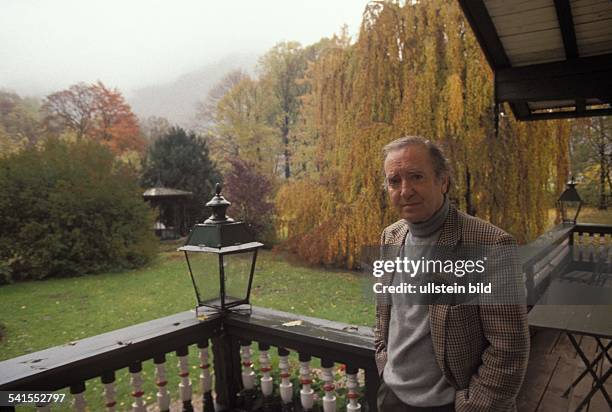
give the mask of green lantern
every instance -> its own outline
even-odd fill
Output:
[[[199,308],[207,307],[223,311],[249,303],[250,294],[258,250],[263,244],[256,241],[244,222],[238,222],[226,216],[226,210],[231,204],[221,194],[221,185],[217,183],[214,196],[205,206],[212,208],[212,214],[204,223],[196,224],[190,233],[184,246],[177,250],[184,252],[196,295],[197,303],[196,314]]]
[[[565,188],[565,190],[558,199],[557,203],[562,219],[563,223],[575,224],[581,209],[583,203],[575,187],[576,185],[573,175]]]

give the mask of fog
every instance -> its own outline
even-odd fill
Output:
[[[347,24],[351,35],[356,38],[366,0],[310,0],[306,1],[274,0],[239,0],[225,1],[191,0],[164,1],[156,0],[52,0],[0,0],[0,88],[12,90],[20,94],[41,96],[80,81],[91,82],[100,80],[129,94],[130,90],[152,84],[169,81],[185,73],[235,53],[263,53],[279,41],[294,40],[306,45],[339,32],[342,25]]]

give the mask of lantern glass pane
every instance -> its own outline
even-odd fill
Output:
[[[249,282],[249,280],[255,251],[247,251],[249,252],[231,254],[223,256],[223,263],[225,278],[225,301],[226,305],[235,302],[245,300],[247,297]]]
[[[214,302],[218,305],[220,294],[220,278],[219,271],[220,271],[218,255],[214,253],[194,252],[186,252],[190,267],[193,275],[193,279],[199,304],[211,304]]]
[[[566,221],[575,222],[579,208],[581,204],[581,202],[575,201],[564,201],[562,202],[563,214],[563,219]]]

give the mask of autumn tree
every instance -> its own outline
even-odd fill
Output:
[[[137,118],[133,113],[121,94],[117,89],[109,89],[100,81],[94,84],[79,83],[71,86],[67,89],[48,95],[44,100],[41,110],[44,116],[44,123],[51,132],[60,133],[66,130],[74,131],[78,139],[87,138],[103,143],[116,153],[120,154],[130,150],[140,152],[144,150],[146,141],[140,135]]]
[[[230,211],[232,217],[246,222],[260,240],[268,242],[274,240],[274,204],[272,200],[273,188],[269,177],[258,171],[256,166],[239,158],[230,158],[229,162],[231,166],[224,176],[224,196],[231,201],[232,205]]]
[[[166,118],[158,116],[150,116],[145,119],[140,121],[139,120],[141,133],[142,133],[149,143],[153,142],[166,135],[170,130],[172,126]]]
[[[262,73],[260,80],[264,87],[273,92],[274,102],[273,108],[275,112],[274,125],[279,132],[283,162],[282,168],[284,177],[288,179],[291,175],[290,133],[298,118],[301,105],[300,96],[304,94],[307,89],[307,85],[300,81],[304,76],[308,63],[304,50],[298,42],[284,42],[278,44],[262,57],[259,64]]]
[[[231,73],[212,89],[208,97],[200,106],[199,116],[201,120],[206,122],[206,134],[210,143],[214,158],[224,173],[230,170],[231,166],[229,159],[237,157],[252,164],[260,172],[272,178],[278,165],[278,152],[279,144],[274,126],[274,99],[272,93],[258,81],[240,70]]]
[[[6,154],[11,153],[22,148],[32,147],[44,136],[43,129],[38,111],[39,109],[39,103],[36,99],[28,98],[23,98],[13,92],[0,91],[0,154]]]
[[[244,79],[249,77],[247,73],[240,69],[231,71],[227,74],[209,90],[204,100],[198,102],[196,109],[196,118],[199,123],[199,126],[204,130],[209,130],[219,124],[218,123],[217,113],[219,103],[230,90]]]
[[[515,121],[507,107],[498,134],[495,127],[492,73],[457,4],[449,0],[433,0],[425,2],[370,2],[366,8],[357,43],[347,45],[338,38],[335,45],[319,53],[305,72],[299,119],[298,137],[306,143],[301,146],[301,171],[299,178],[282,185],[276,197],[278,219],[288,248],[309,262],[357,267],[362,245],[376,244],[382,228],[397,219],[382,188],[381,149],[388,142],[403,135],[423,135],[444,147],[454,170],[450,195],[459,208],[488,220],[512,233],[522,242],[532,239],[545,229],[547,213],[568,170],[568,127],[561,121],[524,123]]]
[[[583,118],[575,122],[572,132],[572,144],[574,155],[574,173],[580,174],[584,181],[580,193],[584,193],[587,201],[596,205],[601,210],[607,209],[608,203],[608,198],[612,197],[612,118],[608,117]],[[590,188],[596,186],[596,191]]]

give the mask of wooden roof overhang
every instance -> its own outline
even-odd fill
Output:
[[[612,115],[612,0],[459,0],[460,5],[494,73],[496,103],[508,102],[518,120],[532,120],[580,117],[602,115]]]

